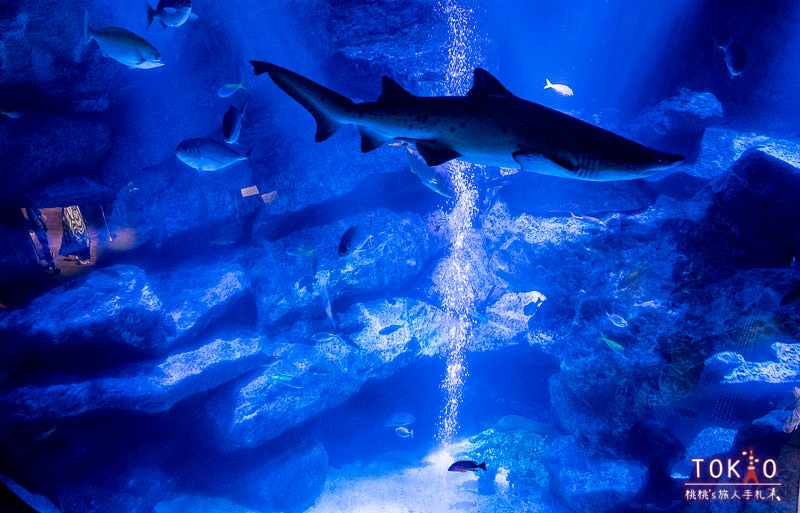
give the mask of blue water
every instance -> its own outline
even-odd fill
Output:
[[[64,4],[20,0],[0,5],[0,490],[0,512],[453,512],[798,511],[800,388],[800,228],[800,154],[796,52],[800,14],[795,1],[543,2],[453,0],[404,2],[162,2],[150,28],[144,3],[133,0]],[[465,96],[482,67],[514,95],[682,159],[680,165],[629,180],[581,181],[599,153],[633,165],[632,150],[614,152],[619,142],[560,114],[530,115],[522,157],[545,155],[530,169],[489,166],[471,154],[410,173],[408,144],[421,152],[446,140],[388,136],[376,150],[360,152],[362,136],[350,125],[315,143],[318,121],[291,96],[273,72],[254,75],[253,59],[283,67],[359,103],[377,101],[384,75],[417,96]],[[238,142],[226,145],[222,119],[230,109],[244,110]],[[478,138],[491,135],[494,116],[507,124],[526,103],[479,120]],[[448,472],[458,460],[486,463],[486,471]],[[167,7],[193,16],[164,28],[174,14]],[[467,109],[452,113],[454,122],[473,123]],[[540,174],[553,167],[568,177]]]

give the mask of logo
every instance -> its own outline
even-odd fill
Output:
[[[715,459],[692,458],[692,475],[684,484],[684,500],[688,502],[709,501],[743,501],[778,502],[782,500],[778,493],[782,484],[776,478],[778,474],[777,461],[773,458],[758,458],[751,447],[748,451],[743,451],[740,458]]]

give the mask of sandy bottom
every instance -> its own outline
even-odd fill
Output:
[[[352,513],[444,513],[480,511],[505,512],[552,512],[549,507],[542,505],[541,498],[536,495],[528,496],[524,499],[509,490],[501,471],[495,479],[497,491],[494,495],[482,495],[478,493],[478,477],[473,473],[448,472],[447,469],[468,446],[468,442],[462,441],[444,448],[435,448],[418,466],[398,468],[394,465],[377,463],[348,465],[339,469],[329,469],[328,478],[321,494],[314,506],[308,509],[306,513],[339,513],[345,511]]]

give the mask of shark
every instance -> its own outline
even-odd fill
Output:
[[[356,102],[303,76],[274,64],[251,60],[255,75],[267,73],[276,85],[304,107],[316,120],[316,142],[326,141],[343,125],[354,125],[361,134],[361,152],[370,152],[391,141],[413,144],[428,166],[438,166],[456,158],[474,164],[510,168],[573,179],[593,181],[611,181],[643,178],[680,163],[684,157],[656,150],[566,114],[518,97],[510,92],[492,74],[481,68],[474,69],[473,85],[466,96],[415,96],[389,77],[382,77],[382,92],[376,102]]]

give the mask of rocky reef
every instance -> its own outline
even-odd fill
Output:
[[[7,291],[25,289],[0,310],[0,477],[4,485],[41,512],[301,511],[336,495],[344,467],[373,471],[360,457],[394,454],[423,481],[431,479],[418,466],[437,422],[439,384],[455,318],[442,304],[454,202],[425,188],[409,170],[404,148],[385,147],[360,155],[358,135],[345,129],[323,144],[313,143],[314,123],[264,79],[254,79],[245,59],[266,53],[257,25],[231,22],[222,5],[205,5],[184,30],[146,32],[172,60],[173,73],[154,70],[151,84],[89,49],[64,42],[44,44],[46,9],[23,1],[0,22],[1,89],[13,96],[23,116],[0,122],[0,136],[14,144],[0,148],[0,164],[8,177],[0,197],[14,207],[2,217],[0,268]],[[474,303],[465,351],[471,374],[464,395],[484,401],[463,420],[469,444],[455,456],[492,462],[468,492],[477,496],[443,508],[599,513],[676,507],[691,457],[709,458],[751,449],[780,458],[781,478],[792,479],[797,455],[787,449],[800,379],[800,267],[795,266],[800,247],[800,142],[722,125],[723,106],[713,94],[682,89],[619,129],[651,144],[686,153],[687,163],[644,180],[596,183],[497,169],[475,172],[476,215],[460,235]],[[413,1],[393,10],[384,2],[315,1],[268,6],[249,3],[248,16],[290,21],[308,28],[264,36],[278,59],[291,55],[300,70],[356,99],[374,99],[381,74],[429,95],[443,87],[446,31],[434,2]],[[51,283],[18,272],[36,264],[30,235],[18,207],[105,204],[108,234],[128,244],[107,249],[91,273]],[[219,118],[232,101],[216,97],[217,87],[244,79],[251,97],[239,150],[253,149],[250,159],[217,173],[199,173],[174,158],[175,146],[185,137],[219,137]],[[382,423],[402,403],[421,409],[415,439],[401,438]],[[92,7],[93,24],[114,24],[121,8],[103,0]],[[355,226],[370,236],[350,255],[339,251],[342,235]],[[78,41],[82,19],[74,12],[60,19],[63,38]],[[495,41],[476,35],[484,54],[493,56]],[[787,496],[777,511],[793,511],[797,500]],[[424,392],[410,388],[429,379],[434,366],[436,377]],[[319,54],[312,60],[291,45]],[[242,195],[255,184],[261,195]]]

